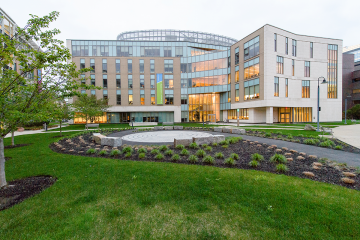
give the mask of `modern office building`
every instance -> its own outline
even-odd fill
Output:
[[[356,54],[345,52],[347,53],[343,53],[343,90],[342,88],[343,94],[342,93],[343,99],[343,111],[344,113],[346,107],[346,109],[348,109],[352,107],[356,104],[360,104],[360,60],[359,58],[358,67],[355,65],[358,64],[354,61]],[[345,107],[345,101],[347,101],[347,106]],[[355,70],[356,66],[359,69]]]
[[[83,75],[81,81],[102,87],[102,90],[79,90],[83,93],[93,94],[100,98],[107,98],[110,106],[108,112],[96,120],[102,123],[114,123],[134,121],[139,122],[169,122],[235,121],[238,115],[241,123],[308,122],[317,122],[317,90],[319,77],[325,77],[328,84],[320,84],[320,121],[341,121],[342,83],[342,58],[338,51],[342,49],[342,40],[307,36],[295,34],[270,25],[265,25],[239,41],[231,38],[202,32],[167,30],[155,30],[124,32],[118,35],[116,40],[67,40],[67,45],[73,55],[72,61],[80,68],[91,67],[92,71]],[[84,119],[75,118],[74,123],[84,123]]]
[[[354,56],[354,70],[360,70],[360,44],[356,45],[354,45],[349,47],[347,46],[343,48],[343,53],[348,54],[353,54]]]

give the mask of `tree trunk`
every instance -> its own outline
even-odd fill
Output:
[[[11,142],[12,146],[16,145],[14,143],[14,130],[12,130],[11,133]]]
[[[62,131],[61,130],[62,124],[62,120],[60,120],[60,136],[62,136]]]
[[[5,170],[5,164],[4,147],[4,138],[2,137],[0,137],[0,188],[6,185]]]

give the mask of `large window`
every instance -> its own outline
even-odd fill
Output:
[[[141,57],[160,57],[160,47],[140,47],[140,48],[141,54],[140,52]]]
[[[130,59],[128,59],[128,73],[132,73],[132,60]]]
[[[89,91],[91,92],[91,95],[95,95],[96,93],[96,91],[94,90]]]
[[[102,71],[103,73],[107,73],[107,59],[102,59]]]
[[[187,78],[185,79],[181,79],[181,88],[184,88],[191,87],[191,85],[188,85],[188,81],[189,82]]]
[[[96,75],[92,74],[90,76],[91,81],[91,85],[95,86],[95,76]]]
[[[173,88],[173,75],[164,75],[164,78],[165,88]]]
[[[121,76],[122,75],[118,74],[116,76],[116,88],[121,88]]]
[[[151,59],[150,62],[150,73],[155,73],[155,60]]]
[[[164,47],[164,57],[171,57],[172,53],[171,54],[172,50],[172,47]]]
[[[129,105],[133,105],[133,91],[132,90],[128,90],[128,103]]]
[[[239,89],[235,89],[235,101],[238,102],[239,102]]]
[[[310,42],[310,58],[313,58],[313,42]]]
[[[128,57],[133,55],[132,46],[122,46],[124,47],[117,46],[116,49],[117,56],[124,57]]]
[[[245,80],[251,78],[259,76],[259,58],[256,58],[254,59],[244,63],[244,78]]]
[[[103,98],[104,100],[108,100],[108,90],[103,90]]]
[[[305,61],[304,72],[304,77],[310,77],[310,61]]]
[[[145,87],[144,84],[144,75],[140,75],[140,88],[144,88]]]
[[[94,73],[95,73],[95,59],[90,59],[90,65],[91,71],[89,72]]]
[[[140,73],[144,73],[144,61],[145,60],[141,59],[139,61],[139,71]]]
[[[128,88],[133,88],[133,80],[132,75],[128,75]]]
[[[259,55],[259,36],[257,36],[244,44],[244,60],[247,60],[258,55]]]
[[[116,95],[117,93],[116,97],[117,101],[116,100],[117,105],[121,105],[121,90],[116,90]]]
[[[140,105],[145,105],[145,95],[144,90],[141,90],[140,93]]]
[[[155,105],[155,90],[151,90],[151,105]]]
[[[288,97],[288,78],[286,78],[285,81],[285,97]]]
[[[227,84],[226,77],[227,79],[227,75],[219,75],[217,76],[201,77],[190,79],[188,79],[188,86],[191,87],[203,87],[210,86],[223,85]]]
[[[239,82],[239,70],[235,72],[235,82]]]
[[[103,88],[107,88],[108,84],[107,83],[107,76],[105,73],[103,76]]]
[[[228,67],[227,58],[223,58],[219,59],[204,61],[192,63],[181,63],[180,66],[181,73],[186,73],[197,72],[206,71],[210,70],[223,69]]]
[[[164,60],[164,72],[167,73],[173,73],[173,60]]]
[[[249,100],[257,98],[259,98],[260,89],[259,86],[259,78],[257,78],[249,81],[245,81],[244,84],[244,100]]]
[[[175,57],[182,57],[183,55],[183,47],[175,47]]]
[[[239,64],[239,47],[238,47],[236,48],[235,49],[235,65]]]
[[[297,54],[297,41],[296,40],[292,40],[292,56],[295,56],[296,58]]]
[[[302,98],[310,98],[310,81],[308,80],[303,80],[302,83]]]
[[[283,123],[296,122],[311,122],[312,120],[312,108],[310,107],[298,107],[294,108],[290,107],[282,107],[284,108],[279,108],[279,121]]]
[[[85,59],[80,59],[80,69],[84,69],[85,67]]]
[[[189,113],[189,121],[192,122],[211,121],[212,119],[218,121],[220,121],[220,94],[218,93],[210,93],[206,94],[196,94],[188,95]]]
[[[165,105],[173,105],[173,101],[174,97],[173,90],[165,90]]]
[[[288,55],[288,37],[286,37],[285,40],[285,54]]]
[[[243,109],[239,109],[239,119],[242,120],[248,120],[249,118],[249,109],[247,108],[241,108]],[[237,115],[238,115],[237,109],[230,109],[232,110],[228,110],[228,119],[237,119]]]
[[[185,104],[186,106],[187,102],[187,95],[185,94],[186,95],[181,95],[181,104]]]
[[[274,77],[274,95],[275,97],[279,97],[279,77]]]
[[[337,85],[338,65],[338,46],[336,45],[328,45],[328,69],[327,78],[328,84],[327,83],[328,90],[327,88],[328,95],[327,93],[328,98],[337,98]]]
[[[155,88],[155,75],[150,75],[150,88]]]
[[[116,73],[120,73],[120,59],[116,59],[115,61],[116,67]]]
[[[284,70],[284,58],[280,56],[277,56],[277,74],[283,74]]]

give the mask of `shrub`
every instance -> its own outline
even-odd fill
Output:
[[[269,138],[267,137],[271,137],[271,133],[267,133],[266,132],[265,137]]]
[[[326,141],[322,142],[319,144],[319,146],[324,147],[331,148],[331,146],[330,142]]]
[[[274,155],[270,158],[270,162],[277,163],[287,163],[287,160],[285,156],[281,154],[276,154]]]
[[[284,164],[277,164],[276,167],[276,171],[281,172],[287,172],[288,171],[288,167]]]
[[[215,159],[209,155],[208,155],[203,158],[203,162],[207,164],[211,164],[211,165],[215,164]]]
[[[171,150],[167,150],[167,152],[166,150],[164,154],[168,156],[172,156],[173,155],[173,151]]]
[[[168,150],[168,147],[165,145],[161,145],[159,148],[160,151],[164,151]]]
[[[210,146],[209,146],[205,148],[206,151],[211,152],[212,151],[212,147]]]
[[[204,148],[208,147],[208,144],[203,144],[202,147]]]
[[[111,151],[110,156],[115,156],[120,154],[121,152],[119,150],[115,149]]]
[[[147,150],[144,148],[139,148],[138,151],[138,153],[147,153]]]
[[[222,140],[224,141],[220,141],[219,144],[220,145],[227,145],[230,143],[226,140]]]
[[[315,144],[319,144],[320,142],[320,140],[318,139],[314,139]]]
[[[160,153],[161,152],[157,149],[153,149],[152,151],[151,149],[151,154],[156,155]]]
[[[176,149],[181,150],[185,148],[184,145],[178,145],[177,144]]]
[[[200,157],[204,157],[206,154],[204,150],[201,149],[196,152],[196,156]]]
[[[305,139],[304,142],[305,144],[310,145],[315,145],[315,140],[313,139]]]
[[[328,138],[324,137],[320,137],[319,140],[321,141],[325,141],[330,140]]]
[[[89,154],[95,154],[97,151],[95,149],[91,148],[87,150],[86,153]]]
[[[239,158],[238,154],[234,153],[232,153],[231,155],[230,153],[230,158],[234,159],[235,160],[239,160]]]
[[[139,153],[138,158],[141,159],[145,158],[146,156],[146,154],[144,153]]]
[[[134,150],[130,147],[124,147],[122,150],[123,155],[125,153],[130,153],[128,152],[132,153],[133,151]]]
[[[339,145],[338,145],[334,147],[336,148],[334,149],[338,150],[342,150],[343,147]]]
[[[289,139],[293,139],[293,138],[292,134],[288,134],[287,137]]]
[[[349,118],[356,119],[360,119],[360,104],[357,104],[355,105],[351,108],[347,110],[347,114]]]
[[[233,144],[237,142],[237,140],[233,138],[231,138],[228,140],[229,144]]]
[[[224,158],[224,154],[222,152],[218,152],[215,154],[215,158],[221,159],[219,158]]]
[[[215,143],[212,143],[213,148],[214,147],[218,146],[218,143],[214,142]]]
[[[99,155],[103,155],[101,156],[106,155],[107,155],[107,151],[105,150],[101,150],[98,154]]]
[[[180,155],[187,156],[189,155],[189,151],[185,149],[183,149],[180,153]]]
[[[180,156],[178,154],[174,154],[171,158],[172,161],[175,162],[179,161],[180,160]]]
[[[300,143],[301,142],[300,139],[297,139],[293,142]]]
[[[156,155],[155,158],[155,159],[160,160],[164,159],[164,156],[160,153]]]
[[[188,146],[193,149],[195,149],[199,148],[198,144],[195,142],[192,143]]]
[[[224,161],[224,164],[231,166],[233,166],[237,163],[236,162],[233,158],[230,157],[228,158]]]
[[[128,152],[125,154],[125,158],[128,158],[132,156],[132,152]]]
[[[249,166],[254,167],[255,168],[259,166],[259,162],[255,160],[253,160],[249,162]]]
[[[303,134],[299,134],[298,137],[304,137],[304,135]]]
[[[251,155],[251,160],[256,161],[263,161],[264,159],[264,158],[261,154],[255,153]]]
[[[227,148],[230,146],[226,145],[222,145],[222,147],[226,149]]]
[[[193,155],[190,155],[189,158],[189,162],[194,163],[198,162],[198,160],[197,156]]]

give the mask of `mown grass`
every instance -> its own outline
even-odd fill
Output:
[[[7,181],[35,175],[51,175],[59,178],[55,184],[41,193],[9,209],[0,212],[0,239],[7,239],[137,239],[352,239],[359,238],[360,230],[360,192],[342,187],[293,177],[256,171],[154,162],[121,161],[110,159],[65,155],[52,152],[48,147],[57,133],[26,135],[16,137],[16,143],[33,143],[33,145],[14,149],[6,149],[5,155],[13,158],[6,162]],[[10,144],[10,139],[5,139],[6,146]]]

